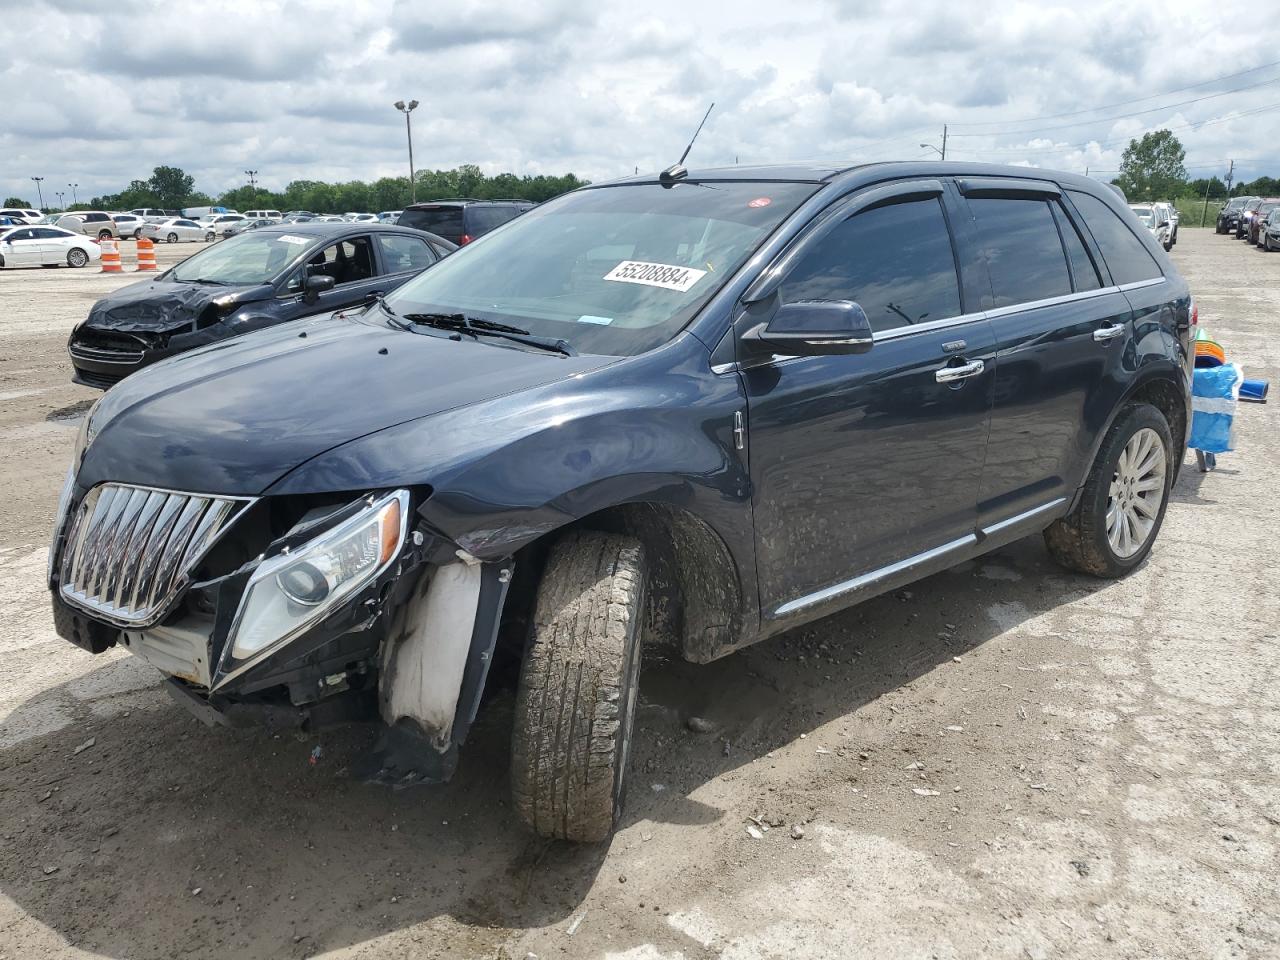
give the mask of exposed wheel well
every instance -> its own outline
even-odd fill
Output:
[[[518,551],[515,560],[515,573],[506,601],[493,670],[504,685],[517,674],[534,601],[550,545],[571,530],[592,529],[629,534],[644,543],[650,578],[648,639],[674,646],[685,659],[705,663],[737,647],[742,635],[742,586],[732,555],[720,536],[704,521],[688,511],[665,504],[644,502],[618,505],[581,518],[542,537]]]
[[[1175,477],[1181,463],[1187,434],[1187,415],[1184,395],[1177,386],[1168,379],[1161,378],[1146,382],[1127,398],[1128,403],[1142,402],[1150,404],[1160,410],[1169,425],[1171,434],[1177,447],[1174,465]]]

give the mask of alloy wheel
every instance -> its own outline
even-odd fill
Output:
[[[1118,558],[1124,559],[1135,555],[1147,542],[1158,520],[1165,493],[1167,454],[1161,437],[1152,429],[1144,428],[1134,434],[1124,448],[1117,463],[1110,487],[1107,505],[1106,528],[1109,545]]]

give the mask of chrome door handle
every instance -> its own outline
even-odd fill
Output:
[[[938,383],[946,383],[958,381],[981,374],[985,368],[983,360],[974,360],[962,365],[952,366],[947,366],[937,369],[935,373],[935,378]]]
[[[1125,325],[1112,325],[1095,330],[1092,336],[1095,341],[1101,343],[1105,343],[1111,340],[1124,335],[1126,331]]]

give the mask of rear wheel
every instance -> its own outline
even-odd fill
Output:
[[[171,243],[176,243],[179,239],[177,234],[174,232],[170,232],[166,238],[166,242]]]
[[[214,232],[208,232],[205,237],[205,242],[213,242],[216,238]]]
[[[550,552],[537,597],[535,612],[517,695],[512,747],[512,792],[517,815],[534,832],[544,837],[584,842],[603,841],[612,831],[623,804],[640,666],[645,597],[646,568],[641,543],[629,537],[595,532],[575,532],[561,539]]]
[[[1054,523],[1044,533],[1046,545],[1053,558],[1069,569],[1104,578],[1115,578],[1125,575],[1143,561],[1151,549],[1163,521],[1173,474],[1173,443],[1167,420],[1154,406],[1139,403],[1125,407],[1108,431],[1073,512]]]
[[[73,248],[67,252],[67,262],[70,267],[81,268],[87,265],[89,258],[87,253],[83,250],[79,248]]]
[[[110,239],[114,238],[111,232],[107,230],[101,230],[98,234],[98,240],[101,241]]]

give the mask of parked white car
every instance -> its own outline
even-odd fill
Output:
[[[378,214],[377,218],[380,222],[394,225],[403,211],[401,210],[396,210],[392,211],[383,211]]]
[[[159,223],[144,223],[141,228],[141,236],[150,238],[158,242],[162,241],[170,243],[185,241],[212,241],[218,237],[212,227],[184,218],[169,218]]]
[[[277,210],[252,210],[244,212],[244,218],[253,220],[264,219],[279,221],[283,219],[283,214]]]
[[[142,216],[131,214],[112,214],[112,219],[115,223],[120,238],[137,238],[140,234],[141,227],[147,222]]]
[[[1177,244],[1177,235],[1179,220],[1179,215],[1175,205],[1169,202],[1156,202],[1153,206],[1157,213],[1157,219],[1164,219],[1168,226],[1168,241],[1170,246]]]
[[[5,209],[0,209],[0,216],[5,216],[9,217],[32,224],[38,223],[44,216],[38,211],[27,208],[7,208]]]
[[[221,237],[224,231],[234,225],[248,219],[243,215],[237,214],[215,214],[201,218],[197,221],[200,225],[212,230],[217,237]]]
[[[1154,204],[1131,204],[1130,208],[1142,223],[1162,246],[1167,252],[1172,246],[1169,237],[1169,224],[1167,219],[1162,219],[1162,213],[1156,210]]]
[[[66,264],[73,267],[84,267],[89,263],[100,259],[101,253],[97,243],[80,234],[55,227],[37,226],[10,228],[0,234],[0,267],[41,266]]]
[[[172,213],[159,208],[136,208],[129,211],[130,214],[139,217],[150,222],[160,222],[173,216]]]
[[[348,212],[342,216],[346,221],[355,223],[376,222],[379,220],[376,214],[368,213]]]

